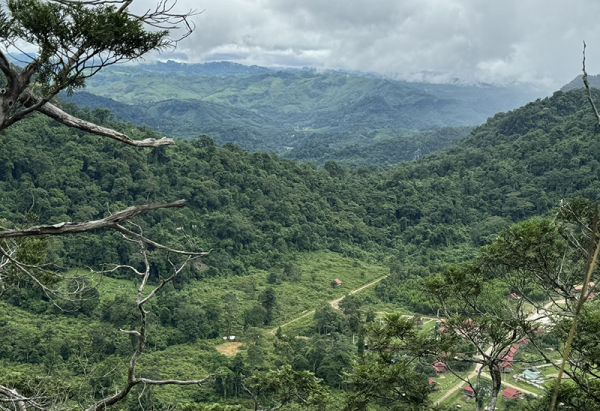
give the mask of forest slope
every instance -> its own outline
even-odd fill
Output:
[[[229,143],[220,148],[209,138],[201,137],[166,148],[138,150],[67,128],[43,116],[33,116],[0,133],[0,217],[3,226],[24,224],[27,212],[34,211],[43,222],[92,219],[127,205],[187,198],[188,206],[181,210],[158,210],[138,220],[145,233],[168,244],[187,248],[212,249],[211,255],[159,294],[153,307],[148,352],[139,366],[145,375],[189,378],[227,367],[227,374],[203,388],[146,390],[135,393],[122,407],[132,410],[185,403],[204,404],[213,401],[246,402],[240,379],[255,372],[292,364],[295,369],[312,371],[332,388],[342,389],[358,348],[353,340],[362,320],[357,307],[381,301],[416,312],[431,313],[433,308],[418,291],[419,278],[450,262],[471,258],[476,248],[512,222],[549,212],[561,198],[580,196],[596,200],[600,191],[600,145],[598,141],[600,130],[582,92],[577,90],[530,103],[512,112],[497,114],[449,149],[385,169],[364,168],[350,169],[328,160],[323,168],[282,159],[272,154],[249,152]],[[132,300],[135,280],[112,272],[98,295],[76,312],[58,312],[38,288],[22,284],[1,296],[0,320],[0,379],[20,389],[42,386],[48,395],[68,395],[72,400],[105,392],[124,379],[123,369],[131,350],[131,339],[116,330],[133,328],[138,320]],[[67,237],[50,242],[49,259],[66,269],[120,262],[137,263],[135,251],[117,235],[104,232],[91,235]],[[274,291],[278,301],[273,314],[274,325],[281,324],[306,310],[316,309],[312,324],[301,324],[303,338],[278,338],[271,346],[254,326],[264,326],[267,319],[264,296]],[[115,122],[107,110],[84,111],[71,107],[79,116],[124,130],[137,139],[156,134],[153,130]],[[235,332],[244,330],[245,351],[230,359],[214,351],[232,320]],[[388,273],[392,274],[375,286],[375,294],[355,295],[340,302],[341,312],[317,303],[330,300]],[[153,284],[165,267],[164,261],[152,259]],[[331,278],[346,275],[340,288],[330,287]],[[376,313],[360,308],[372,322]]]
[[[472,246],[483,244],[489,236],[514,221],[548,212],[562,198],[576,196],[596,198],[598,190],[599,149],[596,135],[598,131],[584,95],[579,91],[559,92],[514,111],[496,115],[455,146],[408,163],[381,170],[363,168],[352,170],[330,161],[321,170],[309,164],[299,164],[264,153],[249,153],[230,143],[221,148],[205,137],[152,151],[133,150],[67,129],[43,117],[35,117],[4,132],[0,166],[0,191],[3,197],[0,216],[17,223],[30,208],[45,222],[97,218],[105,213],[105,204],[123,205],[186,198],[189,202],[185,211],[158,212],[144,220],[150,233],[176,241],[175,228],[182,227],[201,248],[212,249],[216,270],[243,272],[247,266],[266,267],[293,251],[329,250],[359,257],[365,253],[383,256],[392,252],[425,267],[443,262],[439,259],[448,251],[464,259]],[[63,239],[64,246],[55,249],[70,267],[128,258],[129,248],[115,245],[111,234],[74,240]],[[105,111],[83,114],[141,137],[153,131],[115,123]]]

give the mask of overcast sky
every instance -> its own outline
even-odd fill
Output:
[[[178,8],[192,8],[205,11],[194,18],[197,29],[191,37],[182,42],[174,55],[163,54],[161,58],[192,62],[201,62],[225,60],[267,66],[292,66],[373,71],[409,80],[445,82],[457,77],[464,81],[503,82],[526,81],[557,89],[581,73],[582,40],[588,42],[588,68],[590,73],[600,72],[600,1],[594,0],[260,0],[179,0]]]

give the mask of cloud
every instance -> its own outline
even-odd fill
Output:
[[[194,7],[206,10],[194,19],[199,29],[179,47],[178,52],[185,53],[189,62],[202,62],[226,58],[240,63],[274,66],[305,66],[373,71],[410,80],[449,81],[455,77],[468,82],[532,82],[556,89],[581,72],[582,40],[588,40],[588,66],[592,72],[600,72],[600,39],[600,17],[600,3],[593,0],[509,0],[497,1],[475,0],[250,0],[179,0],[179,8]]]

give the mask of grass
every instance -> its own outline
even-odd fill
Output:
[[[333,252],[321,251],[323,252],[300,253],[295,256],[294,265],[300,268],[302,273],[300,282],[278,281],[274,284],[269,284],[267,280],[269,272],[261,270],[252,270],[249,275],[238,277],[219,277],[200,280],[185,284],[179,292],[181,296],[198,305],[210,303],[222,304],[222,297],[228,294],[235,294],[238,304],[237,308],[239,320],[232,332],[239,335],[242,325],[244,311],[255,305],[260,305],[259,299],[262,292],[271,287],[276,291],[277,304],[272,324],[264,327],[269,329],[285,323],[332,300],[343,297],[358,288],[388,275],[389,269],[384,266],[342,256]],[[134,300],[139,284],[138,278],[118,279],[106,276],[99,276],[84,270],[76,270],[69,274],[87,277],[98,287],[101,302],[111,302],[118,294],[127,294]],[[310,325],[313,316],[309,316],[292,325],[295,330]],[[400,312],[400,308],[389,304],[385,308],[392,312]],[[343,282],[340,286],[332,287],[330,282],[337,278]],[[146,290],[150,291],[155,287],[149,283]],[[365,289],[361,294],[366,294],[369,289]]]
[[[534,393],[539,395],[543,395],[544,394],[544,390],[522,381],[518,381],[514,380],[512,376],[504,380],[509,383],[523,389]]]
[[[131,273],[131,279],[119,279],[103,275],[96,274],[86,270],[71,270],[68,275],[71,276],[78,276],[90,279],[92,286],[97,287],[101,301],[107,301],[114,300],[115,296],[121,294],[131,295],[132,297],[136,296],[140,282],[138,277]],[[147,284],[145,289],[148,293],[156,287],[151,284]]]
[[[275,290],[277,298],[277,307],[273,324],[269,328],[275,327],[293,319],[330,301],[344,296],[356,289],[388,274],[389,269],[384,266],[368,263],[329,252],[299,253],[294,264],[302,269],[302,279],[298,282],[283,281],[271,285],[267,281],[268,272],[260,270],[255,270],[248,276],[238,277],[214,278],[195,282],[185,286],[185,292],[192,295],[197,302],[206,299],[218,299],[228,293],[235,293],[242,311],[254,305],[259,304],[258,300],[261,293],[271,286]],[[343,284],[335,288],[331,286],[331,281],[337,278],[341,280]]]
[[[432,392],[429,397],[432,401],[436,401],[444,395],[447,391],[451,389],[458,384],[462,382],[461,377],[466,380],[466,378],[472,370],[471,368],[469,371],[458,373],[457,372],[458,376],[451,373],[442,374],[442,376],[434,377],[433,380],[436,381],[439,390]],[[452,396],[443,402],[446,403]]]
[[[476,408],[475,402],[473,398],[468,398],[462,394],[462,389],[458,390],[444,401],[443,404],[452,408],[454,408],[458,405],[460,405],[462,411],[474,411]],[[504,398],[501,394],[504,388],[503,388],[499,395],[496,406],[498,410],[505,410],[507,409]],[[484,402],[484,406],[489,404],[490,398],[485,398]],[[443,394],[442,392],[436,399],[442,396]],[[434,401],[435,401],[434,397],[430,397]]]

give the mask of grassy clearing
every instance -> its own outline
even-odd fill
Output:
[[[522,381],[516,381],[511,377],[507,379],[506,378],[506,382],[513,385],[523,389],[534,393],[538,395],[542,395],[544,394],[544,390]]]
[[[222,354],[228,356],[235,356],[239,351],[240,353],[240,348],[243,343],[239,342],[227,342],[222,344],[215,346],[215,349]]]
[[[137,294],[140,283],[140,279],[132,273],[130,279],[117,279],[105,275],[101,275],[85,270],[73,270],[68,273],[69,276],[78,276],[86,278],[90,280],[92,286],[97,287],[99,292],[101,301],[114,300],[115,296],[121,294],[131,295],[133,299]],[[156,287],[151,284],[147,284],[145,289],[148,293]]]
[[[277,307],[274,321],[270,328],[287,322],[299,316],[304,312],[312,310],[330,301],[344,296],[356,289],[388,274],[389,269],[383,266],[364,262],[356,259],[349,258],[330,252],[299,253],[294,264],[301,268],[302,273],[301,280],[297,282],[281,281],[271,285],[267,281],[268,271],[255,270],[249,276],[239,277],[213,278],[192,283],[186,286],[184,292],[191,294],[196,301],[202,301],[208,299],[220,299],[224,294],[231,293],[235,294],[240,305],[241,311],[257,304],[260,294],[270,286],[276,291],[277,301]],[[331,281],[337,278],[343,282],[339,287],[331,287]]]
[[[433,378],[437,385],[439,390],[432,392],[429,398],[433,401],[436,401],[441,398],[444,394],[458,384],[462,382],[461,378],[466,379],[466,378],[472,370],[471,370],[457,374],[459,376],[449,373],[445,373]],[[444,403],[450,399],[450,396]]]

